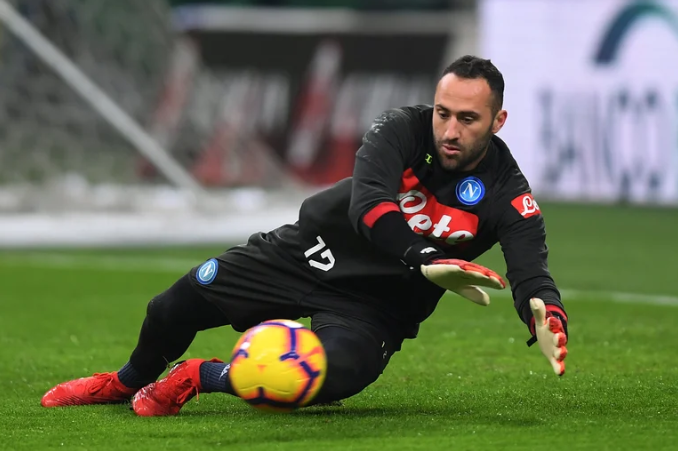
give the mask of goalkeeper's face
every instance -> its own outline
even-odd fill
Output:
[[[447,74],[442,78],[437,86],[434,103],[433,126],[434,140],[441,165],[447,170],[471,170],[475,168],[485,154],[492,136],[500,130],[506,119],[507,114],[505,110],[495,111],[493,95],[486,80],[481,78],[473,79],[465,79],[453,74]]]

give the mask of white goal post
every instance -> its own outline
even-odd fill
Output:
[[[206,194],[203,189],[191,176],[188,172],[169,156],[168,152],[164,149],[137,123],[56,47],[46,39],[5,0],[0,0],[0,21],[56,73],[96,111],[108,122],[126,139],[130,141],[138,151],[144,155],[174,184],[191,192],[198,198],[205,198]]]
[[[385,108],[429,101],[430,79],[453,55],[469,52],[475,41],[474,11],[370,11],[323,8],[268,9],[256,7],[195,4],[180,6],[167,0],[0,0],[0,205],[0,246],[99,246],[242,242],[250,234],[295,221],[303,198],[349,174],[365,126]],[[274,59],[260,53],[262,42],[274,43]],[[296,41],[304,44],[306,51],[296,52]],[[366,23],[375,34],[363,34]]]
[[[186,46],[172,31],[169,9],[164,0],[115,0],[27,0],[17,1],[0,0],[0,83],[3,87],[0,105],[0,247],[182,244],[215,242],[224,243],[240,242],[251,233],[294,220],[298,200],[289,191],[271,193],[256,187],[208,189],[192,176],[185,151],[171,148],[175,141],[200,141],[200,133],[186,127],[168,132],[169,127],[177,125],[177,108],[172,109],[179,89],[190,91],[190,83],[172,85],[177,73],[200,70]],[[286,176],[271,162],[269,172],[277,171],[281,180]]]

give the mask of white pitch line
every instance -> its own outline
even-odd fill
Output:
[[[631,304],[646,304],[678,307],[678,297],[669,295],[641,293],[621,292],[616,291],[594,290],[560,289],[561,294],[564,302],[584,300],[589,301],[598,299],[608,302]],[[511,298],[511,291],[500,291],[493,290],[489,291],[491,298]]]
[[[65,269],[99,270],[128,272],[132,271],[145,272],[157,272],[166,273],[170,272],[185,273],[203,261],[198,260],[156,257],[131,257],[108,255],[104,256],[90,255],[73,255],[58,253],[40,253],[33,252],[22,254],[13,254],[6,258],[0,257],[0,265],[11,266],[23,266]]]
[[[565,289],[561,293],[564,299],[575,298],[582,298],[591,299],[599,296],[603,296],[617,303],[644,304],[678,306],[678,297],[669,295],[649,294],[609,291],[601,291],[569,290]]]
[[[7,266],[24,266],[48,268],[94,270],[175,273],[179,275],[187,272],[193,267],[205,260],[153,257],[137,257],[106,255],[73,255],[60,253],[42,252],[29,252],[12,254],[4,258],[0,255],[0,265]],[[678,306],[678,296],[598,290],[560,289],[561,293],[565,302],[572,301],[599,299],[610,302],[633,304],[647,304],[667,306]],[[491,297],[498,298],[508,298],[512,295],[509,290],[503,291],[490,290]]]

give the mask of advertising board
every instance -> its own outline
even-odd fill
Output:
[[[480,9],[481,53],[495,63],[504,75],[506,86],[504,107],[508,110],[508,122],[499,135],[507,141],[534,190],[542,196],[561,199],[669,204],[678,204],[678,1],[573,0],[569,1],[525,0],[483,0]]]

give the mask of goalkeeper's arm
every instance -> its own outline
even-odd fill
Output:
[[[520,318],[527,326],[532,337],[528,342],[528,346],[541,339],[551,341],[547,348],[546,343],[540,343],[540,349],[551,362],[553,356],[557,354],[558,371],[554,363],[554,370],[561,376],[564,372],[562,361],[567,353],[564,347],[567,340],[568,328],[568,318],[558,290],[548,268],[548,248],[545,241],[546,237],[545,226],[539,207],[529,194],[525,193],[518,196],[511,202],[507,202],[497,226],[499,240],[507,266],[507,278],[511,286],[515,308]],[[545,331],[557,320],[563,336],[552,337],[554,333]],[[527,195],[533,207],[527,212],[521,207]],[[543,302],[543,319],[537,312],[542,312],[539,303]],[[552,317],[556,320],[548,319]]]
[[[518,314],[534,336],[534,321],[533,314],[530,304],[530,299],[539,298],[544,301],[547,311],[559,317],[567,323],[567,317],[560,293],[549,271],[547,262],[548,254],[548,249],[545,242],[545,228],[541,215],[515,221],[511,226],[504,229],[504,233],[500,235],[500,242],[506,263],[507,269],[507,278],[511,286],[515,307]]]
[[[392,109],[376,120],[373,127],[365,134],[361,148],[357,152],[352,180],[352,191],[348,214],[356,232],[367,239],[377,248],[385,253],[401,260],[415,270],[421,270],[424,276],[437,285],[482,305],[489,304],[489,297],[479,286],[501,289],[505,287],[503,280],[495,273],[478,265],[458,260],[444,260],[445,254],[436,244],[413,231],[408,224],[395,201],[403,172],[417,147],[412,125],[405,112]]]
[[[414,232],[407,223],[396,202],[403,172],[412,158],[417,143],[409,117],[403,111],[392,110],[386,112],[374,122],[373,127],[363,136],[362,145],[356,155],[352,181],[352,191],[348,214],[356,232],[368,240],[383,252],[401,260],[411,267],[416,268],[445,254],[435,244]]]

